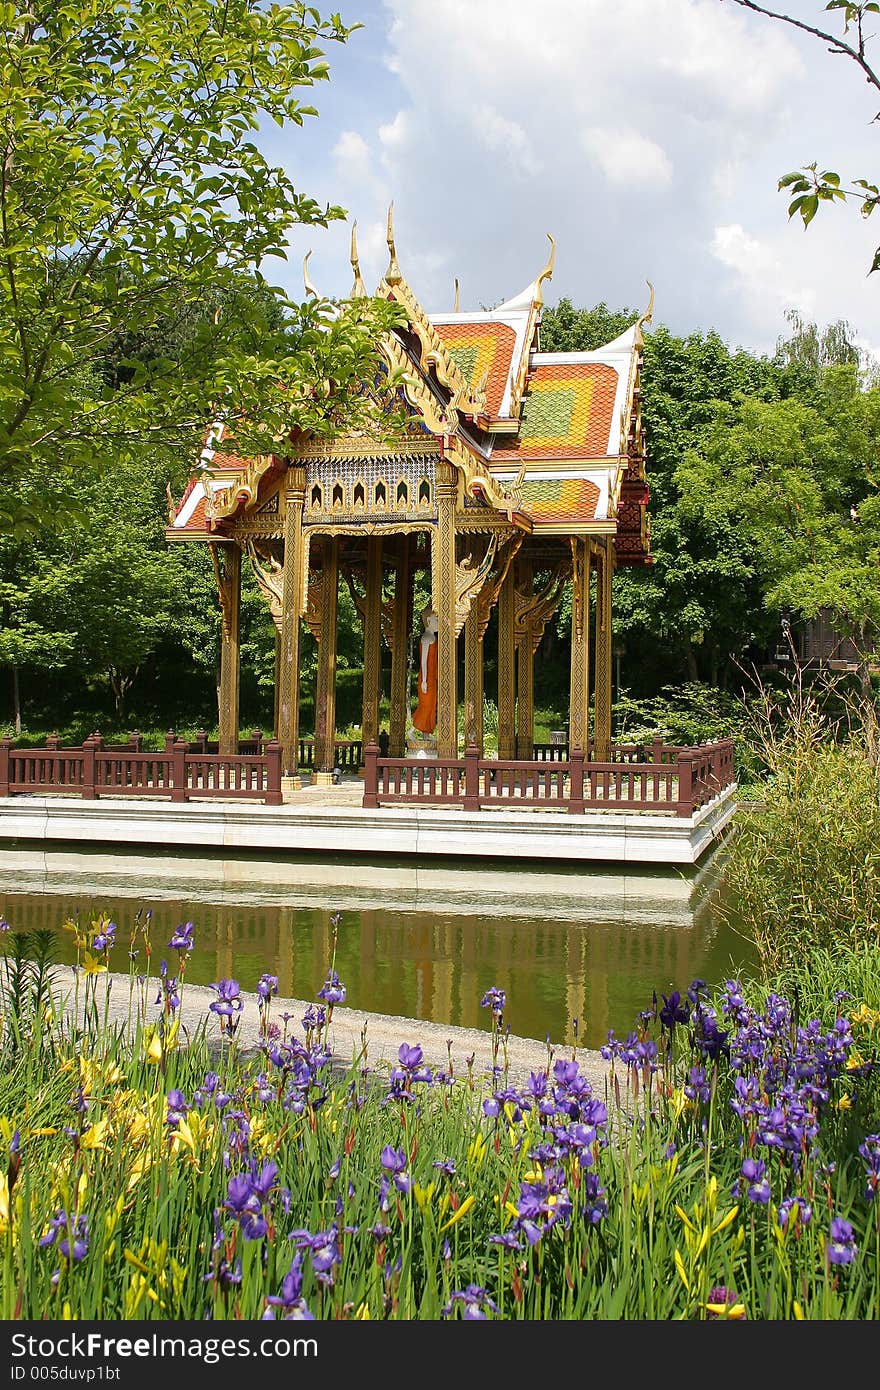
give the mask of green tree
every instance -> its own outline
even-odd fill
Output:
[[[299,306],[272,288],[283,314],[253,318],[257,340],[245,344],[233,319],[220,310],[191,342],[190,356],[139,353],[109,381],[105,365],[121,342],[144,343],[155,330],[234,293],[244,271],[271,289],[263,271],[270,257],[284,257],[288,234],[295,224],[324,225],[344,210],[317,204],[263,157],[254,139],[263,121],[297,127],[316,110],[300,99],[329,74],[322,43],[347,41],[352,29],[304,4],[262,4],[252,0],[6,0],[0,5],[3,39],[0,49],[0,371],[0,528],[53,525],[66,508],[70,479],[88,467],[122,465],[164,444],[195,460],[207,417],[227,421],[245,454],[270,452],[297,427],[328,432],[359,398],[349,388],[371,373],[376,331],[396,315],[390,306],[368,298],[338,306],[313,294]],[[43,490],[21,490],[21,481],[40,463],[50,464]]]
[[[865,33],[865,26],[880,14],[880,5],[874,0],[855,4],[848,0],[827,0],[824,11],[838,11],[842,20],[842,33],[835,34],[790,15],[772,10],[751,0],[731,0],[740,7],[793,27],[823,43],[833,55],[846,57],[859,69],[867,83],[880,93],[880,75],[869,59],[868,46],[873,35]],[[843,184],[839,173],[832,170],[820,170],[816,161],[780,177],[778,187],[789,194],[789,217],[800,215],[805,227],[809,225],[822,203],[856,201],[864,218],[870,216],[880,203],[880,188],[868,178],[854,178],[849,187]],[[874,254],[869,273],[880,268],[880,246]]]

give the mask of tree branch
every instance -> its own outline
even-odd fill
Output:
[[[861,30],[861,16],[859,16],[859,48],[854,48],[842,39],[784,13],[776,12],[756,3],[752,0],[730,0],[733,4],[789,25],[818,38],[829,45],[829,51],[837,55],[848,57],[862,69],[868,82],[880,92],[880,78],[867,61],[864,55],[864,41]]]

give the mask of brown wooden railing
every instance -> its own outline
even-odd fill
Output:
[[[270,740],[258,752],[242,752],[232,757],[204,751],[199,744],[176,739],[171,732],[162,751],[143,751],[130,740],[127,745],[106,746],[99,734],[90,736],[79,748],[61,747],[58,739],[51,735],[43,749],[16,748],[11,738],[0,739],[0,797],[28,794],[53,793],[78,795],[82,798],[164,796],[176,802],[207,798],[260,800],[269,805],[282,805],[281,776],[281,745]]]
[[[465,810],[533,806],[582,814],[589,809],[652,811],[688,817],[735,782],[733,741],[728,739],[690,748],[666,746],[657,741],[644,750],[615,745],[616,759],[608,762],[589,761],[577,748],[566,759],[500,760],[481,758],[475,746],[468,749],[463,759],[420,759],[382,758],[376,743],[366,746],[363,807],[414,803],[462,806]]]

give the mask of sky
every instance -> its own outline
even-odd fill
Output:
[[[522,291],[546,264],[550,233],[556,241],[555,269],[544,300],[643,312],[654,284],[654,321],[679,334],[715,330],[729,345],[768,355],[788,330],[787,309],[821,326],[844,319],[865,351],[880,358],[880,273],[867,274],[880,234],[880,212],[864,220],[855,205],[824,206],[808,229],[787,214],[788,197],[776,188],[780,176],[813,162],[848,179],[877,180],[880,97],[850,60],[831,54],[819,39],[720,0],[333,0],[345,22],[364,25],[343,45],[326,45],[331,77],[305,96],[318,107],[319,119],[261,133],[260,146],[273,163],[283,165],[301,192],[347,209],[347,222],[293,230],[288,261],[265,265],[269,278],[302,298],[302,259],[310,251],[309,276],[322,295],[343,296],[350,292],[349,238],[355,218],[363,279],[374,290],[389,263],[384,230],[392,201],[396,247],[402,272],[427,313],[452,309],[457,277],[462,310],[490,307]],[[790,0],[785,12],[836,34],[841,21],[818,0]],[[880,64],[880,14],[875,49]]]

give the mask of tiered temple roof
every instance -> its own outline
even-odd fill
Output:
[[[440,453],[460,469],[467,498],[506,513],[510,522],[535,535],[614,535],[616,565],[650,564],[644,441],[641,423],[642,326],[652,318],[653,294],[647,311],[615,340],[591,352],[541,352],[539,334],[546,282],[552,275],[555,245],[545,266],[523,292],[490,310],[462,311],[457,303],[451,312],[426,315],[398,266],[389,209],[389,266],[375,293],[400,301],[407,313],[408,329],[387,334],[379,345],[389,368],[406,368],[404,395],[428,435],[437,438]],[[271,456],[249,461],[236,455],[221,424],[209,430],[196,475],[176,506],[169,498],[169,541],[218,539],[231,519],[259,507],[284,460]],[[352,235],[353,297],[365,294]],[[307,440],[290,442],[289,461],[307,450]]]

